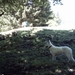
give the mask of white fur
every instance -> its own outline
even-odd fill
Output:
[[[67,56],[69,62],[70,60],[74,62],[75,62],[75,59],[73,58],[72,49],[70,47],[66,46],[59,46],[61,47],[55,46],[53,45],[49,39],[49,41],[48,45],[47,43],[48,47],[51,46],[49,49],[51,54],[52,54],[53,58],[54,61],[55,59],[55,57],[59,55],[62,55],[63,54]]]

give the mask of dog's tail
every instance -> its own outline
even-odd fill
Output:
[[[75,62],[75,59],[73,58],[72,57],[72,61]]]
[[[71,56],[70,56],[72,61],[75,62],[75,58],[74,60],[73,55],[71,52]]]
[[[75,60],[72,56],[72,61],[75,62]]]

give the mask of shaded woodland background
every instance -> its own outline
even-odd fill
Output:
[[[72,48],[73,50],[73,55],[75,59],[75,56],[75,30],[69,30],[71,31],[63,30],[65,31],[57,30],[53,30],[47,29],[41,30],[35,33],[33,33],[34,29],[31,30],[27,31],[22,31],[12,32],[12,34],[2,35],[1,33],[0,38],[0,66],[1,64],[0,69],[0,74],[3,75],[1,74],[8,75],[39,75],[37,74],[42,75],[72,75],[70,74],[74,75],[75,73],[75,63],[71,62],[72,61],[68,62],[67,63],[67,58],[65,56],[61,56],[56,59],[59,61],[55,62],[52,62],[52,57],[49,51],[50,50],[48,50],[44,47],[45,41],[48,41],[50,39],[54,45],[61,46],[62,44],[62,46],[66,45]]]
[[[34,5],[31,5],[28,9],[28,0],[11,0],[13,1],[7,0],[1,0],[0,3],[0,7],[1,5],[0,10],[0,31],[5,31],[13,29],[20,28],[23,21],[28,21],[29,27],[36,27],[40,26],[38,27],[43,26],[55,26],[59,25],[61,21],[59,17],[55,17],[55,16],[52,10],[51,9],[50,2],[47,0],[32,0],[33,4]]]

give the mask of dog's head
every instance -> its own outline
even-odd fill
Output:
[[[52,45],[50,40],[47,42],[46,40],[45,47],[46,48],[50,48]]]

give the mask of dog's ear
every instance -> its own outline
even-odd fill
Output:
[[[51,41],[49,39],[49,44],[52,45]]]
[[[51,43],[51,41],[49,40],[50,45]]]

